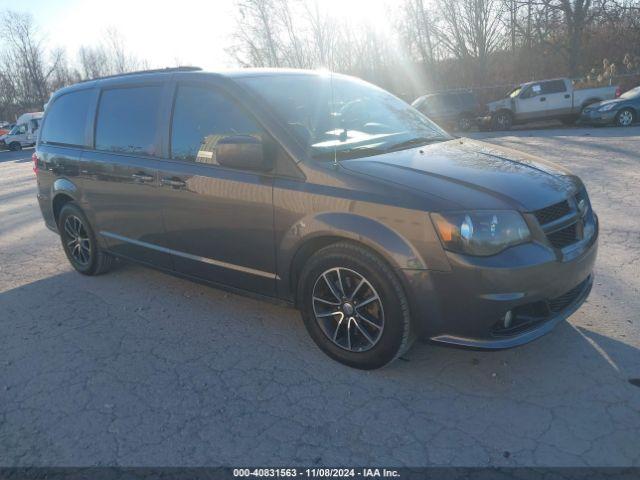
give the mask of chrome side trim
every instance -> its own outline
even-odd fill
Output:
[[[277,274],[230,263],[175,250],[157,245],[133,239],[110,232],[106,231],[100,231],[99,234],[106,237],[137,245],[143,247],[192,260],[201,262],[220,267],[271,279],[279,280],[280,278]]]

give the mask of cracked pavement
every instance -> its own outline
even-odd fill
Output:
[[[640,466],[640,389],[628,382],[640,373],[640,127],[477,133],[471,136],[536,154],[567,166],[584,179],[602,224],[594,289],[587,303],[552,333],[531,344],[509,351],[485,353],[417,343],[405,358],[380,371],[365,372],[350,369],[330,360],[311,342],[295,310],[241,297],[134,265],[122,264],[106,276],[87,278],[72,271],[54,234],[45,228],[37,205],[29,152],[0,152],[0,466],[67,466],[120,465],[124,466],[355,465],[417,466],[434,465],[477,466]]]

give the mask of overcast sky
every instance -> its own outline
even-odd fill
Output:
[[[174,66],[178,63],[182,65],[196,65],[208,70],[222,69],[236,66],[225,50],[229,45],[236,17],[235,0],[4,0],[0,0],[0,11],[7,9],[31,12],[39,29],[43,32],[50,47],[62,46],[66,48],[70,58],[73,62],[81,45],[97,45],[108,28],[115,27],[124,39],[128,52],[142,59],[147,59],[151,67]],[[390,27],[386,17],[388,0],[321,0],[321,4],[335,15],[352,19],[356,22],[366,20],[384,29]]]

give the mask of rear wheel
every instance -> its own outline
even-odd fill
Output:
[[[411,346],[410,317],[407,298],[400,283],[392,269],[379,257],[363,247],[346,242],[331,245],[320,250],[309,259],[302,271],[298,289],[298,298],[306,328],[314,341],[328,356],[346,365],[361,369],[375,369],[388,364],[404,353]]]
[[[111,267],[114,260],[112,256],[102,250],[96,240],[95,234],[82,210],[72,201],[63,206],[58,218],[58,229],[64,251],[71,265],[80,273],[87,275],[98,275],[107,272]]]
[[[617,126],[624,127],[631,126],[635,121],[635,112],[628,108],[624,108],[618,112],[615,118],[615,122]]]

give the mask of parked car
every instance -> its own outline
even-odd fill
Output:
[[[0,147],[8,148],[11,150],[19,150],[23,148],[35,145],[38,131],[43,112],[35,112],[33,113],[25,113],[19,117],[15,125],[10,132],[4,135],[0,136]]]
[[[416,99],[411,105],[443,128],[454,128],[461,131],[468,131],[474,126],[482,111],[482,106],[471,91],[454,91],[424,95]]]
[[[48,107],[33,158],[40,207],[47,226],[60,235],[62,248],[73,267],[85,276],[106,273],[117,256],[213,285],[287,302],[299,308],[310,336],[330,357],[350,366],[367,369],[380,367],[399,357],[419,337],[446,344],[489,349],[515,347],[546,334],[581,305],[589,294],[597,247],[598,221],[581,180],[563,168],[525,154],[468,139],[454,139],[409,105],[378,87],[348,76],[296,70],[243,70],[218,74],[179,69],[125,75],[82,83],[56,91]]]
[[[630,126],[636,122],[640,113],[640,85],[626,92],[616,99],[599,102],[590,105],[583,110],[578,123],[595,125],[612,124],[623,127]]]
[[[515,88],[503,99],[491,102],[487,106],[490,113],[492,128],[502,130],[507,130],[514,124],[520,124],[535,121],[553,119],[561,120],[566,123],[573,123],[585,107],[594,103],[620,96],[620,89],[616,86],[610,86],[581,89],[574,89],[573,82],[566,78],[554,79],[525,83]]]
[[[0,124],[0,137],[4,135],[8,134],[15,125],[16,124],[11,124],[7,122],[2,122],[4,123]]]

